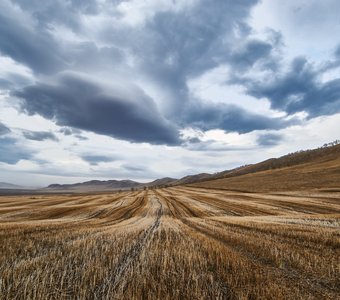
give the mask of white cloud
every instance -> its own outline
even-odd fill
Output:
[[[273,117],[280,117],[285,116],[285,113],[273,110],[270,107],[270,102],[266,99],[257,99],[246,94],[243,87],[236,85],[230,85],[226,84],[227,80],[229,79],[231,70],[225,64],[208,71],[200,76],[189,80],[188,84],[191,94],[195,97],[202,99],[203,102],[214,103],[234,104],[248,111],[262,115],[269,115]]]
[[[34,82],[34,76],[32,70],[27,67],[17,62],[11,58],[7,56],[3,56],[0,52],[0,79],[8,81],[8,84],[14,85],[17,87],[25,86],[26,85]],[[5,85],[4,90],[6,90],[6,86]]]
[[[268,28],[276,30],[283,34],[286,54],[291,58],[301,55],[307,56],[316,62],[320,62],[331,55],[335,46],[339,43],[340,19],[339,15],[340,5],[339,1],[335,0],[301,0],[297,1],[291,0],[286,1],[276,0],[262,0],[260,4],[254,7],[250,23],[254,29],[260,32]]]
[[[327,71],[321,75],[321,82],[324,83],[328,81],[335,80],[340,78],[340,65],[339,67],[332,69],[331,69]]]

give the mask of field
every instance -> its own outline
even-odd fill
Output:
[[[287,192],[283,193],[266,192],[256,193],[186,187],[171,187],[171,188],[114,193],[0,196],[0,299],[338,299],[340,295],[340,252],[340,190]]]

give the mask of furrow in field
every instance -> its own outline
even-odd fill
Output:
[[[132,273],[137,264],[141,263],[138,259],[141,254],[145,249],[158,227],[159,227],[163,209],[162,203],[158,199],[153,198],[153,206],[155,206],[155,202],[157,202],[158,207],[156,211],[155,219],[151,225],[135,240],[133,245],[126,251],[123,254],[119,261],[118,265],[116,266],[115,273],[114,281],[112,283],[112,288],[114,291],[119,290],[124,290],[124,288],[127,283],[128,273]],[[146,197],[148,202],[150,200]]]
[[[270,215],[299,213],[312,214],[317,214],[340,213],[340,202],[331,204],[327,202],[329,200],[321,199],[304,197],[306,198],[297,197],[290,195],[262,194],[239,193],[235,192],[226,192],[225,194],[217,193],[219,194],[214,193],[208,196],[203,192],[198,189],[197,191],[193,191],[193,189],[181,188],[177,188],[175,191],[179,194],[186,194],[204,201],[209,201],[213,204],[218,200],[220,205],[235,207],[236,211],[244,209],[244,212],[249,214],[266,215],[264,214]]]

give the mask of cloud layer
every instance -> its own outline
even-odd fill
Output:
[[[213,4],[202,0],[148,0],[144,1],[54,0],[39,1],[35,0],[3,0],[0,4],[0,143],[3,164],[34,164],[35,169],[43,169],[39,161],[49,161],[47,152],[56,151],[55,156],[60,165],[74,163],[81,169],[94,170],[100,166],[105,174],[110,174],[110,168],[120,168],[123,172],[157,174],[162,170],[180,169],[193,170],[198,163],[196,159],[183,159],[182,155],[188,151],[199,152],[209,169],[218,166],[217,162],[212,163],[211,153],[219,153],[225,159],[232,149],[241,151],[280,147],[287,141],[287,132],[336,115],[340,112],[340,40],[337,35],[339,0],[282,2],[278,0],[215,0]],[[162,154],[169,149],[182,163],[173,166]],[[19,144],[35,147],[34,159],[28,148],[13,150]],[[320,11],[325,16],[316,23],[315,14]],[[125,151],[132,163],[118,153]],[[136,149],[143,149],[143,156],[139,157]],[[107,144],[112,148],[112,153],[106,149]],[[305,26],[297,26],[301,20]],[[95,144],[98,138],[103,144]]]
[[[23,1],[18,1],[19,8],[8,2],[3,3],[8,13],[1,15],[3,36],[0,50],[13,59],[30,67],[40,81],[36,84],[12,91],[12,95],[22,99],[22,109],[30,115],[37,114],[55,121],[58,125],[69,126],[134,142],[144,142],[173,145],[179,144],[179,129],[188,126],[198,126],[204,128],[224,128],[242,131],[258,129],[246,121],[246,130],[241,122],[238,126],[225,124],[233,122],[232,118],[221,117],[210,126],[199,126],[207,121],[203,118],[216,108],[205,105],[207,111],[200,113],[201,119],[197,122],[196,110],[200,100],[191,98],[187,83],[188,78],[198,75],[225,62],[232,60],[241,65],[249,64],[249,60],[228,52],[228,48],[238,39],[237,35],[245,36],[249,30],[245,22],[251,8],[258,1],[244,1],[237,3],[230,1],[218,1],[217,5],[207,7],[202,1],[194,1],[186,5],[170,6],[158,11],[156,2],[151,1],[150,11],[154,10],[153,14],[142,17],[138,24],[130,24],[126,22],[130,12],[122,13],[125,2],[107,3],[99,10],[100,4],[95,2],[85,6],[73,1],[67,5],[52,1],[40,6],[34,2],[29,7]],[[251,63],[255,62],[268,45],[257,41],[250,41],[243,56],[249,55]],[[137,84],[140,79],[149,81],[165,92],[154,99],[148,95],[142,84]],[[85,28],[89,25],[83,18],[89,15],[100,21],[97,31],[93,37],[86,36]],[[58,30],[65,30],[74,37],[70,40],[63,40],[63,36],[58,36]],[[221,106],[224,115],[230,115],[235,112],[235,108]],[[28,26],[20,26],[16,22],[18,16],[27,19]],[[95,82],[83,72],[94,74],[99,77]],[[109,26],[108,20],[113,21],[117,26]],[[111,15],[106,15],[103,8],[107,8]],[[244,117],[249,113],[238,110]]]

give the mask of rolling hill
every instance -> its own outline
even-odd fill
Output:
[[[301,151],[283,156],[279,158],[273,158],[256,164],[244,166],[239,168],[211,175],[207,180],[194,183],[192,185],[197,187],[226,189],[259,192],[279,191],[309,189],[336,189],[340,188],[340,145],[335,145],[311,150]]]

